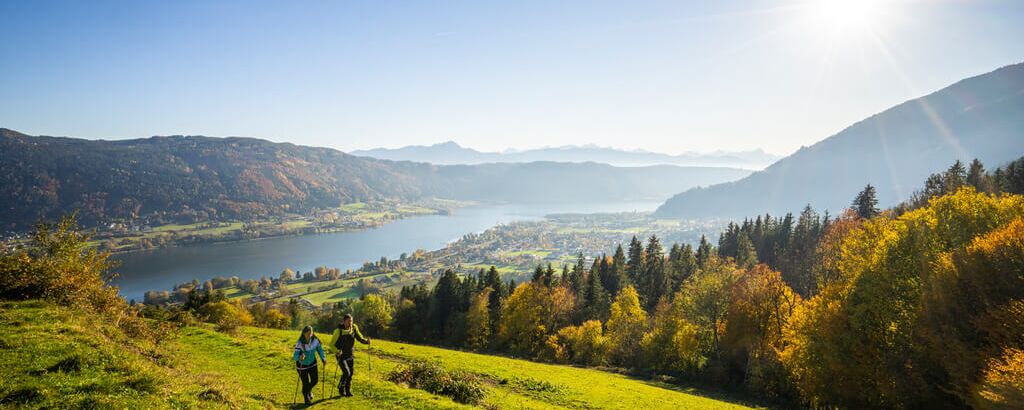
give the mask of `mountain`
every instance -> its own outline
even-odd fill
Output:
[[[165,214],[178,218],[237,218],[306,211],[314,208],[333,207],[343,203],[382,198],[414,198],[430,194],[434,188],[424,177],[432,174],[434,167],[429,164],[384,162],[350,155],[331,149],[305,147],[248,138],[216,138],[189,136],[176,136],[114,141],[29,136],[9,130],[0,130],[0,181],[6,189],[0,194],[0,227],[23,227],[40,217],[51,218],[76,208],[86,222],[118,218],[136,218],[142,215]]]
[[[451,198],[520,203],[555,202],[579,203],[590,202],[604,203],[613,200],[662,200],[671,196],[675,186],[684,185],[691,187],[738,179],[750,174],[750,171],[732,168],[710,167],[685,167],[666,165],[639,167],[619,167],[591,162],[583,163],[571,163],[540,161],[528,163],[495,163],[475,165],[454,165],[437,167],[441,179],[450,183],[450,194]]]
[[[89,226],[115,219],[156,219],[156,223],[253,218],[312,211],[365,200],[411,200],[434,197],[470,200],[522,202],[578,202],[628,200],[663,200],[679,190],[742,178],[750,173],[742,169],[663,166],[626,168],[593,163],[541,163],[440,166],[417,162],[380,160],[349,155],[333,149],[308,147],[249,138],[216,138],[197,136],[174,136],[112,141],[24,135],[12,130],[0,129],[0,224],[0,229],[22,230],[41,218],[52,219],[77,209],[82,222]]]
[[[854,124],[834,135],[782,159],[765,169],[738,181],[685,191],[669,199],[656,212],[658,216],[695,218],[710,217],[742,217],[768,212],[776,214],[798,210],[807,204],[836,212],[848,207],[855,195],[868,183],[877,187],[879,206],[891,206],[909,197],[931,173],[943,170],[956,160],[967,161],[977,157],[991,169],[1024,155],[1024,62],[963,80],[926,96],[905,102]]]
[[[426,146],[416,145],[393,149],[381,148],[352,151],[352,155],[363,156],[381,159],[414,161],[448,165],[455,164],[516,163],[542,161],[563,162],[593,162],[604,163],[616,166],[639,166],[662,165],[734,167],[749,169],[761,169],[777,160],[779,156],[767,153],[759,149],[750,151],[732,152],[720,151],[706,154],[690,153],[679,155],[673,155],[644,151],[630,151],[591,145],[542,148],[519,151],[493,152],[483,152],[463,147],[452,141]]]

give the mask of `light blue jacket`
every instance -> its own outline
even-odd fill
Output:
[[[293,361],[295,361],[298,369],[305,369],[311,367],[316,366],[316,354],[318,354],[322,362],[325,362],[325,354],[320,340],[314,335],[309,343],[304,343],[302,337],[299,338],[295,345],[293,356]],[[303,358],[299,359],[301,355]]]

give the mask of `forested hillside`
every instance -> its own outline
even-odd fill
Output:
[[[738,179],[750,173],[742,169],[663,166],[627,168],[594,163],[536,163],[463,166],[436,166],[424,163],[398,162],[352,156],[332,149],[307,147],[248,138],[219,138],[179,136],[113,141],[29,136],[0,128],[0,182],[5,188],[0,194],[0,229],[25,229],[42,217],[51,220],[78,210],[80,221],[88,226],[107,221],[149,218],[153,224],[215,220],[242,220],[332,208],[348,203],[378,200],[403,201],[432,198],[522,202],[604,202],[620,200],[661,200],[682,189]]]
[[[434,168],[426,164],[385,162],[351,156],[335,150],[274,143],[250,138],[164,137],[118,141],[91,141],[82,139],[28,136],[9,130],[0,130],[0,182],[5,188],[0,197],[0,227],[21,228],[34,224],[40,216],[51,219],[77,209],[83,223],[89,224],[114,218],[134,219],[144,215],[155,215],[169,222],[177,220],[190,222],[210,219],[255,217],[339,206],[343,203],[386,198],[407,199],[431,194],[437,187],[430,179]]]
[[[713,216],[738,217],[766,212],[779,214],[811,204],[817,208],[839,212],[849,203],[848,195],[868,183],[876,187],[880,204],[890,206],[908,198],[928,174],[940,171],[955,160],[968,161],[975,157],[992,166],[1001,165],[1024,154],[1024,63],[1001,68],[992,72],[964,80],[926,96],[903,103],[850,126],[836,134],[780,160],[768,168],[738,181],[686,191],[670,199],[658,209],[657,215],[693,218]]]

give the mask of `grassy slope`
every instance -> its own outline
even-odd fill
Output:
[[[131,347],[131,343],[106,337],[106,325],[66,309],[35,302],[5,304],[0,312],[0,346],[5,352],[0,358],[0,407],[83,407],[152,408],[197,407],[275,408],[290,407],[296,380],[290,359],[291,347],[298,332],[251,328],[245,328],[232,336],[201,327],[190,327],[158,349]],[[395,385],[382,379],[385,373],[407,358],[421,358],[440,361],[449,370],[461,369],[481,375],[487,383],[486,405],[502,408],[620,408],[729,409],[746,407],[696,395],[690,391],[606,372],[376,340],[370,350],[360,345],[357,357],[355,397],[321,400],[314,407],[389,408],[469,408],[443,397]],[[327,368],[331,374],[337,369],[333,364]],[[314,394],[320,399],[320,385]]]

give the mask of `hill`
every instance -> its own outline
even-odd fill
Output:
[[[118,334],[110,325],[81,312],[39,301],[5,302],[0,313],[0,341],[6,353],[0,357],[0,408],[50,408],[54,407],[115,408],[290,408],[296,379],[290,358],[297,332],[243,327],[235,336],[219,333],[202,326],[184,327],[158,345],[139,345],[137,341],[110,336]],[[384,374],[403,362],[416,359],[437,360],[445,369],[471,372],[485,380],[486,395],[482,405],[494,408],[593,408],[740,409],[749,407],[699,395],[698,391],[596,370],[534,363],[528,361],[376,340],[371,349],[358,351],[354,397],[321,399],[320,386],[316,388],[314,409],[345,405],[352,408],[451,409],[472,407],[420,390],[402,387],[384,380]]]
[[[25,135],[0,128],[0,182],[5,188],[0,194],[0,229],[25,229],[42,217],[50,220],[78,209],[80,220],[89,226],[113,220],[155,219],[152,224],[200,222],[210,220],[243,220],[290,214],[305,214],[313,210],[336,208],[343,204],[379,200],[403,201],[437,198],[491,201],[602,202],[627,199],[662,200],[681,189],[738,179],[750,173],[742,169],[662,166],[633,168],[591,163],[540,163],[458,166],[442,166],[404,161],[391,161],[352,156],[332,149],[308,147],[249,138],[216,138],[197,136],[177,136],[111,141]]]
[[[215,138],[191,136],[176,136],[114,141],[29,136],[8,130],[0,130],[0,181],[6,188],[0,196],[0,227],[23,227],[42,217],[51,219],[77,208],[84,223],[100,222],[114,218],[133,219],[153,214],[166,215],[167,219],[189,221],[256,217],[292,212],[300,213],[316,208],[336,207],[340,204],[386,198],[413,198],[429,195],[433,187],[423,176],[430,176],[433,167],[426,164],[385,162],[351,156],[335,150],[274,143],[250,138]]]
[[[809,203],[819,209],[829,209],[835,213],[847,207],[855,194],[869,183],[876,187],[880,206],[888,207],[908,198],[916,187],[932,173],[941,171],[956,159],[968,162],[975,157],[992,166],[1001,165],[1024,154],[1024,63],[1001,68],[992,72],[963,80],[926,96],[908,101],[852,125],[838,133],[779,161],[767,168],[738,181],[688,190],[669,199],[655,212],[661,217],[738,217],[767,212],[778,214],[797,210]]]
[[[597,162],[617,166],[639,166],[662,165],[733,167],[749,169],[762,169],[781,157],[759,150],[729,152],[721,151],[710,153],[688,153],[675,155],[646,151],[633,151],[593,145],[575,146],[549,147],[516,151],[494,152],[484,152],[464,147],[452,141],[427,146],[415,145],[392,149],[382,148],[351,151],[352,155],[363,156],[381,159],[414,161],[448,165],[461,164],[465,165],[501,162],[514,163],[544,161],[583,162]]]

